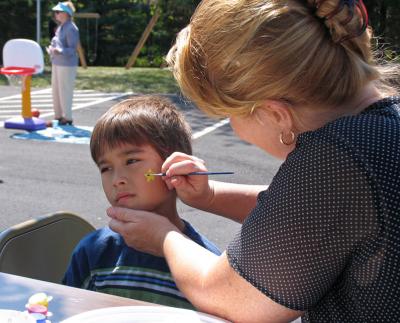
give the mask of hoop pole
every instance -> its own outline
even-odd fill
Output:
[[[41,36],[41,27],[40,29],[41,23],[41,0],[36,0],[36,41],[39,45],[40,44]]]
[[[23,82],[21,94],[22,94],[22,117],[25,118],[32,118],[31,103],[31,75],[24,75],[23,77],[22,75]]]

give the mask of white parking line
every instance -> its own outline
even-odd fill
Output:
[[[77,110],[105,102],[117,99],[134,94],[133,92],[119,93],[102,93],[91,90],[76,90],[74,93],[73,105],[72,110]],[[41,113],[41,117],[46,117],[54,115],[54,112],[52,108],[52,103],[51,88],[31,92],[31,103],[33,108],[38,108]],[[21,111],[21,94],[17,94],[1,98],[0,99],[1,104],[0,109],[0,117],[3,121],[0,121],[0,127],[3,127],[4,125],[4,119],[15,117],[20,115]],[[14,115],[10,115],[10,113],[15,113]]]
[[[30,99],[32,104],[33,105],[37,104],[35,105],[41,106],[45,103],[53,105],[51,97],[46,98],[42,98],[38,99],[34,97]],[[74,104],[81,101],[91,101],[95,99],[97,99],[100,97],[91,96],[93,97],[83,97],[85,98],[75,96],[73,99],[73,104]],[[17,100],[13,100],[9,102],[7,102],[7,104],[9,103],[16,106],[21,106],[21,100],[19,99]],[[110,97],[110,95],[106,96],[102,96],[105,97]]]
[[[217,123],[202,130],[198,132],[193,134],[192,138],[195,139],[197,139],[225,125],[229,123],[229,119],[224,119]]]
[[[0,103],[1,101],[5,101],[15,98],[21,98],[21,94],[18,94],[9,96],[1,98],[0,99]],[[52,90],[50,89],[42,89],[44,90],[40,90],[32,92],[31,93],[31,97],[33,94],[40,93],[44,93],[49,92]]]
[[[18,109],[1,109],[0,112],[0,117],[2,117],[2,113],[14,113],[14,116],[22,114],[21,113],[21,107],[16,108]],[[48,112],[53,111],[53,109],[42,109],[41,107],[40,111],[43,112],[43,111]],[[13,107],[8,107],[7,105],[7,108],[11,108]]]
[[[77,110],[110,101],[134,94],[133,92],[121,93],[100,93],[93,90],[74,90],[74,103],[72,110]],[[31,92],[32,107],[37,106],[41,112],[41,117],[47,117],[55,114],[52,109],[42,109],[44,108],[52,108],[52,103],[44,103],[51,101],[51,88]],[[0,109],[0,117],[3,119],[19,115],[21,108],[21,94],[17,94],[1,98],[0,97],[0,102],[9,100],[10,101],[1,106],[4,109]],[[193,134],[192,139],[194,140],[212,132],[221,127],[229,123],[229,119],[225,119],[215,123],[215,124]],[[4,121],[0,121],[0,127],[4,127]],[[7,114],[12,113],[15,112],[14,116]],[[90,101],[90,102],[85,103],[81,101]],[[48,100],[44,100],[47,96]],[[81,104],[74,104],[79,102]],[[7,113],[6,115],[2,113]]]
[[[110,97],[105,98],[90,102],[85,104],[81,104],[76,106],[73,106],[72,110],[77,110],[81,109],[98,104],[109,101],[121,98],[127,96],[131,95],[134,93],[132,92],[127,92],[122,94],[121,94]],[[49,116],[55,114],[52,112],[50,113],[46,113],[42,115],[41,113],[42,118],[43,117]]]

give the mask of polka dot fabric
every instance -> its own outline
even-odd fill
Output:
[[[400,322],[400,104],[400,98],[392,97],[377,102],[358,115],[341,118],[315,131],[304,133],[299,136],[295,149],[281,166],[268,189],[259,194],[257,205],[243,224],[241,230],[229,245],[227,251],[231,266],[244,278],[273,300],[289,308],[305,311],[302,322]]]

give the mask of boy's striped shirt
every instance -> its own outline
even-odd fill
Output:
[[[67,285],[105,293],[141,300],[164,305],[192,309],[192,305],[178,289],[172,277],[166,259],[141,252],[127,246],[120,235],[106,227],[88,234],[78,245],[75,249],[68,269],[62,282]],[[219,250],[212,243],[195,231],[193,227],[185,221],[185,229],[183,233],[195,242],[214,253],[220,255]]]

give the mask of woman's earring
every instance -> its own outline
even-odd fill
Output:
[[[295,135],[293,131],[290,131],[290,135],[291,137],[290,142],[285,142],[283,139],[283,132],[280,133],[279,140],[281,144],[288,146],[292,145],[295,141]]]

